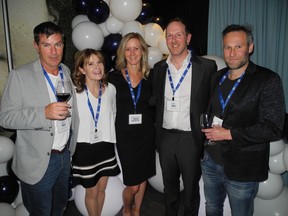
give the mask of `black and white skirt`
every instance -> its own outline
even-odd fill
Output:
[[[73,184],[76,185],[80,184],[85,188],[89,188],[95,186],[100,178],[104,176],[115,176],[120,173],[120,169],[117,162],[115,151],[113,143],[103,142],[93,144],[87,143],[77,143],[76,149],[74,154],[72,158],[72,168]]]

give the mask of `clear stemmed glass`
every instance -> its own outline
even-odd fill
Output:
[[[208,128],[212,128],[213,116],[214,118],[214,116],[210,114],[210,115],[206,113],[202,113],[201,115],[200,113],[200,124],[201,128],[205,129]],[[212,146],[216,144],[216,143],[210,140],[206,139],[204,143],[204,146]]]
[[[72,86],[70,81],[68,80],[61,80],[61,79],[57,81],[56,86],[56,96],[59,102],[68,102],[72,95]]]

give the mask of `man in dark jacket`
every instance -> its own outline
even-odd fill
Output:
[[[222,33],[223,41],[223,54],[225,62],[228,67],[221,70],[216,73],[213,78],[212,87],[213,92],[208,110],[214,115],[213,122],[217,125],[209,129],[202,129],[208,140],[214,141],[214,145],[206,147],[204,157],[201,163],[204,186],[204,192],[206,200],[206,216],[223,216],[223,203],[228,194],[232,215],[235,216],[252,216],[254,209],[254,199],[257,194],[259,186],[259,182],[265,181],[268,177],[269,153],[270,142],[278,140],[282,138],[285,115],[285,110],[284,95],[281,80],[278,74],[266,68],[258,66],[249,60],[254,48],[253,38],[251,29],[247,26],[235,25],[231,25],[226,27]]]

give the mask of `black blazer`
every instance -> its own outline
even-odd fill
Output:
[[[191,128],[191,132],[193,136],[193,140],[191,140],[191,144],[196,145],[199,152],[202,156],[203,148],[203,141],[204,137],[200,127],[199,118],[200,114],[206,111],[210,97],[210,93],[211,79],[212,73],[217,71],[217,66],[214,60],[212,60],[197,56],[192,56],[192,69],[191,92],[190,117]],[[156,134],[156,147],[159,147],[159,138],[163,122],[164,104],[165,83],[168,65],[166,59],[159,62],[154,65],[153,90],[153,95],[151,99],[152,104],[156,105],[156,114],[155,118]]]
[[[282,138],[285,115],[285,107],[284,96],[281,79],[278,74],[266,68],[258,66],[250,61],[243,78],[226,106],[223,117],[223,127],[231,129],[232,141],[225,141],[222,145],[222,155],[224,159],[224,172],[229,179],[237,181],[264,181],[268,178],[269,154],[270,142],[278,140]],[[220,77],[227,72],[228,68],[224,68],[216,73],[213,80],[213,86],[217,86]],[[217,88],[215,88],[213,94],[217,94]]]

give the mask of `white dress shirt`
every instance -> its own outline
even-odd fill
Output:
[[[171,111],[167,110],[167,102],[173,98],[173,92],[169,80],[168,71],[166,76],[165,91],[165,105],[164,110],[163,123],[162,127],[168,129],[176,129],[186,131],[191,131],[190,118],[190,99],[191,91],[192,69],[192,64],[180,86],[175,93],[174,100],[177,101],[180,106],[178,111]],[[174,87],[175,88],[188,65],[191,59],[191,53],[189,52],[180,69],[178,71],[171,62],[169,56],[167,60],[168,67],[170,71]]]

